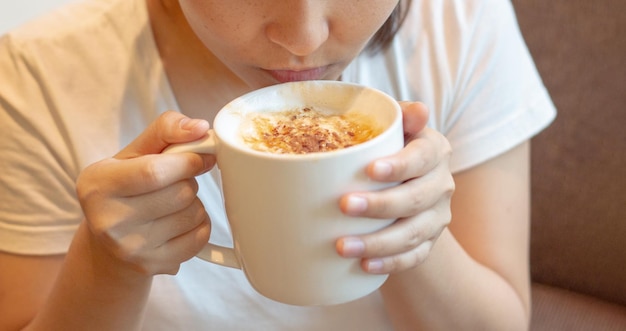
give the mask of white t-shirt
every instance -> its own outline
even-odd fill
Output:
[[[52,254],[65,252],[82,215],[74,190],[75,181],[80,171],[89,164],[114,154],[133,139],[162,112],[178,108],[164,72],[151,32],[144,0],[91,0],[63,8],[4,36],[0,41],[0,215],[0,250],[21,254]],[[548,125],[555,116],[555,110],[534,66],[519,31],[509,0],[415,0],[405,24],[389,50],[376,56],[362,55],[347,68],[341,79],[376,87],[401,100],[423,101],[431,111],[430,126],[445,134],[453,147],[452,171],[461,171],[502,153],[534,135]],[[147,311],[145,330],[384,330],[391,329],[378,292],[351,303],[330,307],[294,307],[274,302],[259,295],[250,286],[240,270],[219,267],[195,258],[183,264],[177,276],[156,276]],[[212,219],[212,241],[227,245],[231,244],[220,188],[219,172],[213,171],[198,178],[201,187],[199,195]]]

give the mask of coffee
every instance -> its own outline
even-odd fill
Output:
[[[247,114],[245,119],[242,123],[241,129],[243,141],[252,148],[259,151],[282,154],[301,154],[325,152],[346,148],[368,141],[378,135],[383,130],[371,119],[355,111],[348,112],[344,114],[336,114],[331,111],[309,107],[305,107],[297,109],[275,112],[257,112]]]

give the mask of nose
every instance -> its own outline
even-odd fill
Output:
[[[329,23],[322,10],[321,6],[315,4],[317,0],[307,1],[290,1],[288,3],[292,6],[285,10],[273,20],[267,24],[265,32],[268,39],[272,42],[281,46],[296,56],[303,56],[310,55],[323,45],[329,37]]]

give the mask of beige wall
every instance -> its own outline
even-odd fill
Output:
[[[26,21],[34,18],[43,13],[66,3],[72,2],[77,0],[0,0],[0,34]]]

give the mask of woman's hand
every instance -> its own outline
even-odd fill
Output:
[[[454,190],[454,181],[449,170],[450,146],[446,138],[438,132],[426,127],[428,112],[422,103],[402,102],[405,139],[405,148],[394,155],[374,161],[367,169],[368,176],[374,180],[386,182],[402,182],[398,186],[378,192],[359,192],[346,195],[340,200],[340,207],[346,215],[397,219],[393,224],[372,234],[342,238],[337,241],[337,252],[344,257],[362,257],[362,268],[369,273],[390,273],[403,271],[421,264],[427,257],[434,243],[451,220],[450,204],[451,196]]]
[[[113,256],[114,260],[131,269],[147,275],[162,273],[176,274],[181,263],[193,257],[209,239],[210,227],[209,218],[202,204],[196,195],[198,187],[194,177],[209,170],[215,163],[214,156],[191,153],[159,154],[170,144],[192,141],[204,137],[209,127],[208,121],[192,120],[179,113],[167,112],[150,125],[138,138],[112,158],[98,162],[86,168],[79,177],[77,184],[77,193],[90,231],[98,244]]]

